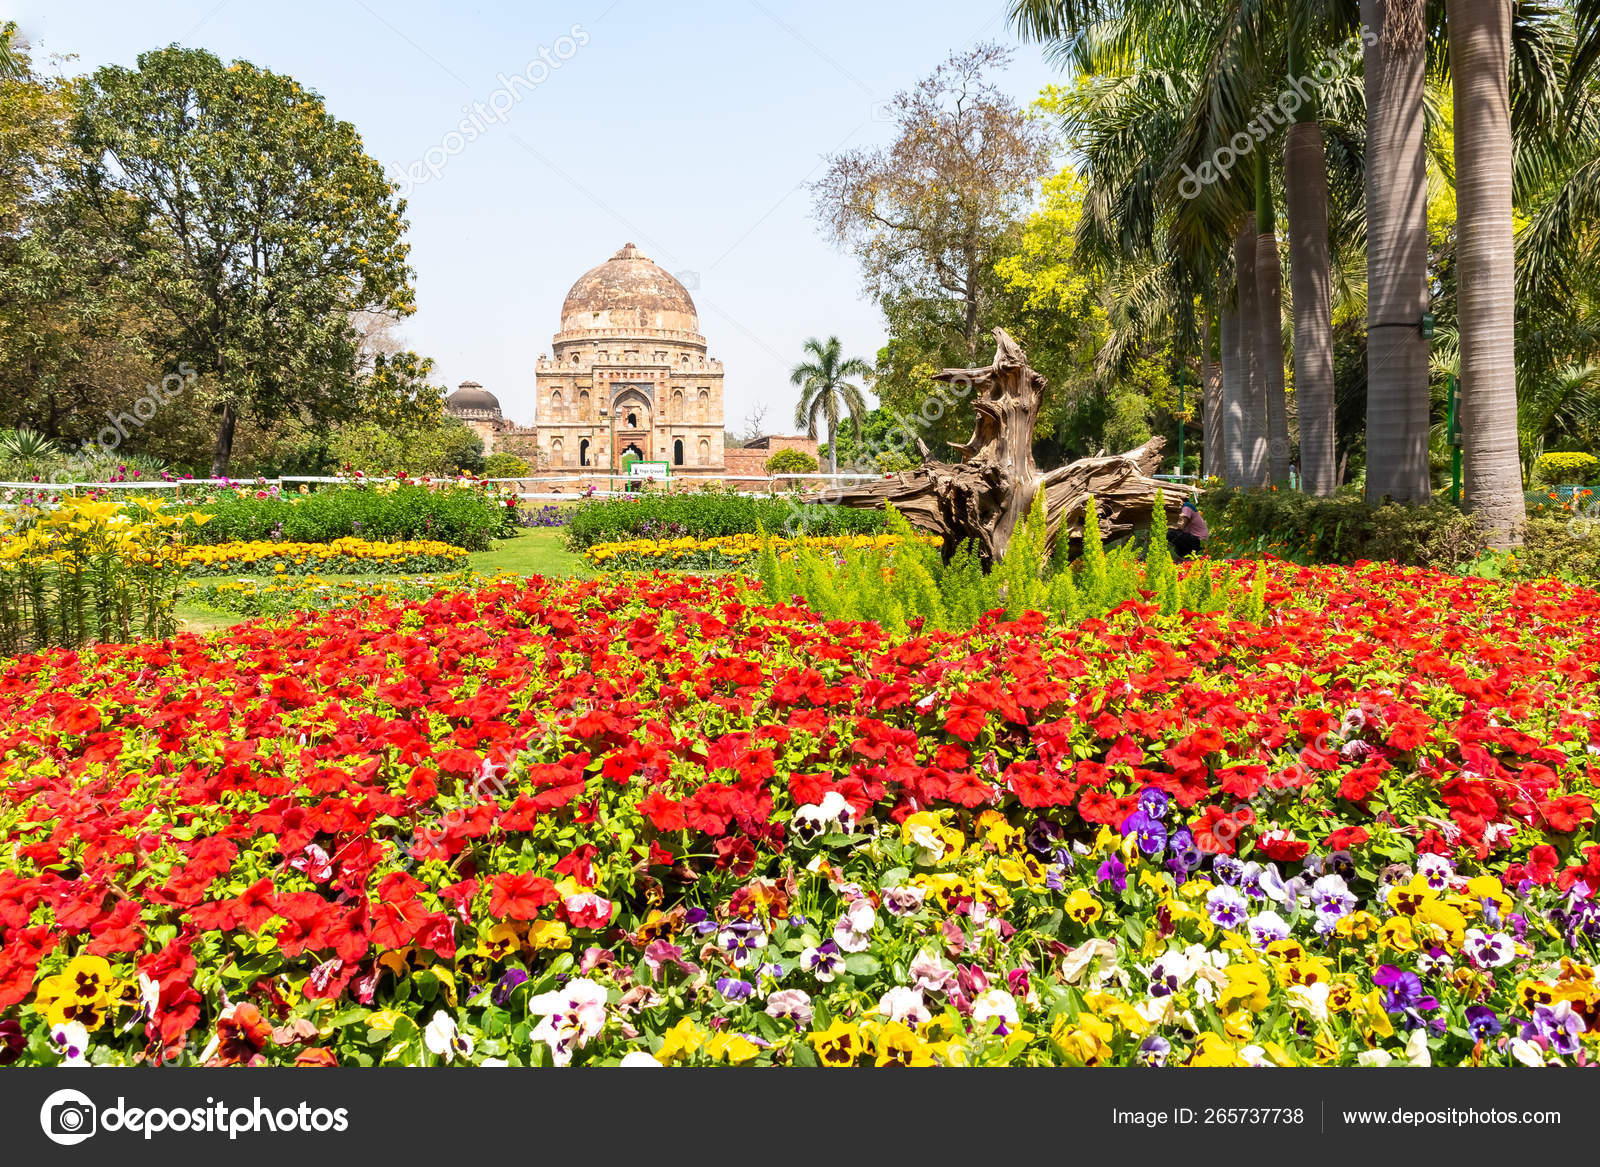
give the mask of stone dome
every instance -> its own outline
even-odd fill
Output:
[[[602,330],[620,336],[659,330],[668,330],[698,334],[698,313],[688,290],[674,277],[628,242],[606,262],[589,270],[574,283],[563,304],[561,331]]]
[[[452,413],[463,413],[467,412],[500,414],[502,408],[497,398],[475,381],[465,381],[445,399],[446,409]]]

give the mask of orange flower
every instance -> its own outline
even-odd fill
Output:
[[[272,1036],[272,1028],[262,1016],[258,1007],[252,1003],[242,1002],[231,1007],[220,1016],[217,1025],[216,1047],[212,1057],[205,1062],[206,1066],[227,1066],[241,1064],[252,1064],[261,1058],[260,1052]]]

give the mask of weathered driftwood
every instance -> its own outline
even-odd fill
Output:
[[[814,495],[810,499],[866,508],[892,503],[915,528],[942,537],[947,557],[970,538],[987,563],[1000,560],[1038,492],[1044,490],[1047,525],[1053,543],[1059,531],[1076,542],[1082,537],[1089,498],[1095,499],[1103,538],[1110,539],[1150,524],[1158,490],[1162,491],[1165,508],[1174,515],[1192,488],[1154,480],[1165,440],[1159,436],[1124,454],[1084,458],[1040,475],[1032,454],[1033,434],[1046,379],[1028,365],[1023,351],[1003,329],[994,329],[997,349],[993,363],[983,368],[943,370],[935,379],[971,389],[976,417],[972,439],[953,446],[964,454],[961,463],[931,461],[875,482]]]

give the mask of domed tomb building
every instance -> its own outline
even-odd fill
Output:
[[[566,296],[551,355],[536,363],[538,444],[549,469],[621,474],[630,460],[667,461],[676,475],[724,469],[723,367],[720,361],[709,357],[693,300],[684,285],[630,243],[576,281]]]
[[[479,382],[469,380],[461,383],[457,390],[445,398],[444,407],[447,413],[463,422],[483,440],[485,454],[493,452],[498,436],[518,428],[503,417],[501,406],[497,397],[483,388]]]

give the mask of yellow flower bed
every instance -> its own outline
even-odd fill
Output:
[[[753,533],[702,539],[688,537],[666,540],[641,539],[593,544],[584,551],[585,559],[594,566],[610,570],[648,570],[656,568],[698,569],[734,567],[759,554],[762,537]],[[782,557],[792,554],[796,548],[825,551],[890,551],[902,542],[901,536],[880,533],[791,538],[771,537],[770,542],[776,554]],[[936,547],[940,542],[937,536],[919,535],[917,541]]]
[[[57,504],[20,507],[0,514],[0,655],[53,645],[73,647],[93,641],[126,641],[136,636],[167,636],[175,629],[172,610],[181,581],[180,562],[187,529],[207,522],[206,516],[164,509],[161,500],[147,499],[125,503],[68,496]]]
[[[441,542],[426,540],[374,542],[353,538],[343,538],[326,543],[240,542],[188,547],[181,552],[183,566],[190,576],[232,574],[243,568],[290,574],[378,570],[395,573],[406,573],[461,569],[469,562],[466,550]]]

